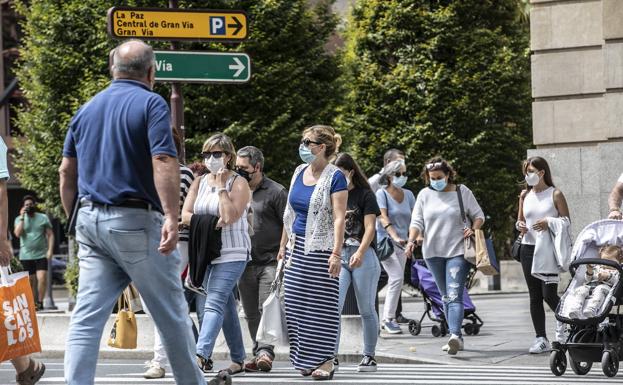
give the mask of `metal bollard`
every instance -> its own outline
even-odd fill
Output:
[[[58,309],[54,302],[53,296],[52,271],[52,261],[53,257],[47,261],[48,265],[47,276],[47,289],[46,287],[47,295],[43,300],[44,306],[44,310],[56,310]]]
[[[77,258],[75,250],[76,246],[75,241],[75,237],[73,236],[69,236],[68,239],[68,261],[67,265],[70,266],[75,258]],[[76,304],[76,300],[75,296],[70,293],[69,295],[68,304],[68,309],[67,309],[70,313],[74,308]]]

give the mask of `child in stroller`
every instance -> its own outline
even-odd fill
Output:
[[[408,325],[410,333],[415,336],[421,332],[422,322],[426,316],[435,323],[431,328],[432,335],[435,337],[445,336],[448,332],[448,328],[443,311],[443,304],[441,296],[431,273],[427,268],[424,260],[414,260],[412,267],[411,280],[413,285],[421,292],[426,309],[419,320],[411,320]],[[476,313],[476,309],[468,294],[466,287],[463,294],[464,308],[464,320],[469,321],[462,326],[466,335],[478,335],[483,322]],[[472,269],[466,281],[466,286],[469,286],[476,269]]]
[[[619,273],[615,268],[605,265],[586,265],[585,284],[575,289],[567,296],[564,307],[561,312],[561,316],[573,319],[583,319],[596,316],[610,290],[619,281]],[[619,264],[623,263],[623,252],[620,247],[613,245],[602,246],[599,252],[600,259],[609,260]]]
[[[566,370],[568,353],[570,366],[576,375],[585,375],[591,370],[593,362],[600,362],[605,376],[613,377],[617,374],[620,360],[623,356],[623,316],[620,312],[623,296],[623,267],[621,263],[620,247],[623,246],[623,221],[615,220],[600,220],[589,225],[578,235],[572,251],[572,261],[570,271],[573,277],[558,306],[556,313],[557,320],[568,325],[569,334],[564,343],[553,343],[549,362],[552,373],[560,377]],[[605,293],[604,299],[588,297],[587,303],[583,304],[587,288],[590,293],[590,286],[594,286],[592,295],[599,297]],[[601,286],[600,291],[594,293]],[[591,265],[592,275],[589,270]]]

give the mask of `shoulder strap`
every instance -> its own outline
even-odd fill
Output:
[[[459,204],[461,217],[463,222],[464,226],[467,227],[467,222],[465,213],[464,208],[461,191],[460,190],[460,185],[457,184],[456,186],[456,190]]]
[[[385,203],[385,205],[387,210],[389,210],[388,203],[388,198],[386,190],[383,187],[382,190],[384,192],[385,200],[386,205]]]
[[[231,192],[233,185],[235,181],[238,176],[238,174],[234,173],[233,174],[228,180],[226,186],[227,191]]]

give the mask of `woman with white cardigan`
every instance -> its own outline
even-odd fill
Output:
[[[473,235],[475,229],[480,229],[484,221],[484,214],[473,194],[466,186],[454,184],[455,172],[448,162],[438,156],[428,161],[423,169],[422,176],[428,186],[418,193],[410,227],[407,255],[411,255],[416,244],[423,246],[422,252],[442,297],[445,317],[451,334],[449,342],[441,348],[453,356],[464,347],[461,330],[464,313],[463,298],[464,287],[471,264],[464,257],[464,239]],[[461,195],[468,226],[465,226],[461,214],[457,190],[458,189]]]
[[[316,125],[305,130],[298,152],[304,164],[298,166],[292,178],[284,218],[284,229],[278,259],[285,258],[284,288],[286,317],[290,347],[290,361],[305,377],[310,375],[316,380],[328,380],[333,378],[335,350],[340,322],[339,305],[339,281],[342,246],[344,242],[345,218],[348,194],[345,176],[335,165],[329,163],[330,158],[334,156],[341,141],[340,136],[330,126]]]

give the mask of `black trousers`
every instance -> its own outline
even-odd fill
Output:
[[[546,337],[544,301],[546,302],[552,311],[556,311],[560,298],[557,293],[558,284],[545,284],[545,282],[531,275],[532,264],[534,255],[534,245],[521,245],[520,252],[520,259],[522,268],[529,292],[530,304],[530,312],[533,324],[537,337]]]

